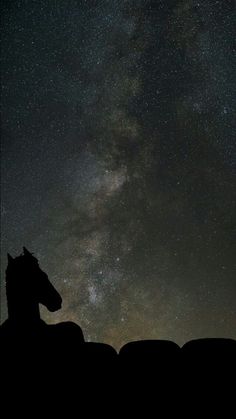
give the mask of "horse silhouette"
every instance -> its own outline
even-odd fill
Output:
[[[0,335],[6,339],[17,337],[23,338],[29,341],[29,339],[36,339],[38,343],[42,343],[45,339],[51,342],[70,338],[75,339],[76,343],[84,342],[83,334],[81,328],[76,324],[72,322],[64,322],[52,325],[47,325],[40,317],[39,304],[43,304],[49,311],[54,312],[58,310],[62,307],[62,298],[58,292],[51,283],[46,273],[40,267],[37,258],[23,246],[23,254],[14,258],[8,253],[8,265],[6,271],[6,291],[8,311],[8,318],[1,326],[0,331]]]
[[[62,305],[62,298],[58,292],[51,283],[46,273],[40,268],[37,258],[24,247],[23,253],[15,258],[8,254],[8,263],[6,271],[6,290],[8,310],[8,318],[0,327],[0,341],[1,359],[5,359],[1,371],[4,382],[17,393],[25,380],[29,383],[37,384],[38,379],[44,378],[44,387],[50,394],[52,386],[60,395],[61,387],[65,394],[69,388],[69,393],[73,393],[73,387],[68,385],[72,377],[76,379],[80,378],[80,390],[87,387],[89,392],[93,387],[96,392],[100,382],[100,376],[106,377],[109,384],[116,361],[117,353],[111,346],[105,344],[92,342],[84,342],[83,332],[79,326],[72,322],[65,322],[47,325],[40,317],[39,305],[43,304],[49,311],[54,312],[60,309]]]
[[[62,304],[62,298],[50,282],[46,273],[42,271],[36,258],[25,248],[23,248],[24,254],[14,258],[8,254],[8,264],[6,272],[6,290],[8,309],[9,321],[16,324],[20,322],[35,324],[39,323],[40,319],[39,303],[43,304],[48,310],[53,312],[59,310]]]

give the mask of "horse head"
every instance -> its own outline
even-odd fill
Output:
[[[62,304],[62,299],[60,295],[56,290],[49,280],[47,275],[40,267],[37,258],[24,247],[23,248],[23,254],[15,258],[8,254],[8,264],[6,272],[6,287],[8,303],[16,304],[16,300],[20,300],[22,304],[27,304],[32,306],[35,304],[43,304],[49,311],[53,312],[59,310]]]

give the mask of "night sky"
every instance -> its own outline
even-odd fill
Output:
[[[86,340],[105,342],[118,348],[129,340],[149,338],[173,340],[180,344],[197,337],[236,337],[235,177],[236,173],[235,118],[236,87],[235,78],[235,2],[230,0],[99,0],[36,0],[6,1],[2,3],[2,196],[1,204],[2,238],[2,284],[4,283],[8,251],[14,256],[21,254],[23,244],[38,257],[41,266],[63,297],[63,309],[53,314],[42,308],[42,317],[48,322],[75,321],[82,327]],[[2,321],[6,318],[5,288],[1,285]]]

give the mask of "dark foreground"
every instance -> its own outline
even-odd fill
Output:
[[[101,343],[85,342],[80,327],[72,323],[62,323],[51,327],[41,322],[36,330],[29,327],[12,330],[7,321],[0,329],[2,398],[7,400],[7,409],[16,408],[25,414],[32,404],[33,408],[28,413],[33,419],[37,414],[55,417],[60,414],[61,409],[67,411],[66,417],[72,417],[72,410],[76,410],[75,417],[99,416],[116,417],[126,417],[128,413],[126,406],[133,413],[128,416],[133,417],[140,413],[141,417],[163,417],[180,414],[190,418],[196,415],[205,416],[207,406],[223,417],[230,417],[226,411],[235,407],[236,351],[236,341],[231,339],[201,339],[188,342],[181,348],[175,342],[158,340],[129,342],[117,353],[113,347]],[[158,416],[159,409],[164,409],[165,414]],[[157,409],[155,414],[149,413],[153,408]],[[141,414],[144,408],[145,413]]]

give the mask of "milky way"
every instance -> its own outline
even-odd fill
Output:
[[[48,323],[70,319],[81,325],[86,339],[110,343],[118,348],[127,341],[145,338],[167,338],[181,344],[192,338],[208,336],[236,337],[236,292],[234,247],[235,229],[235,176],[236,170],[235,147],[235,1],[197,0],[166,1],[128,0],[54,2],[43,0],[33,1],[2,1],[2,207],[2,285],[4,281],[7,252],[17,256],[24,245],[38,257],[40,265],[63,296],[63,309],[52,315],[42,308],[42,316]],[[1,286],[2,320],[7,317],[4,286]]]

